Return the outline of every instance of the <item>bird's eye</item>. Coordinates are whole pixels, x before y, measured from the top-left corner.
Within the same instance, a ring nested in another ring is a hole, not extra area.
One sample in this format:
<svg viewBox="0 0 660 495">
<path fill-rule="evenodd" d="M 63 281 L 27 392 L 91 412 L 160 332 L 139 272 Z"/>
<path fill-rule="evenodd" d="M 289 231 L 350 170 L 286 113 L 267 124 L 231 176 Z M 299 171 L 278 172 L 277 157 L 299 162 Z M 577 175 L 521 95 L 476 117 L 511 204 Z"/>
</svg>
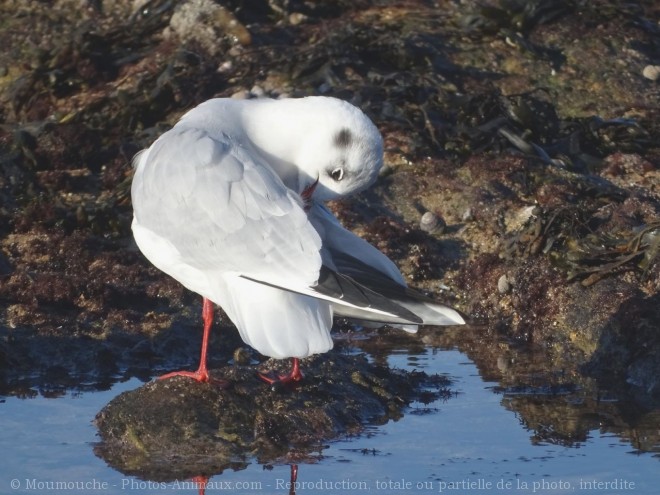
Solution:
<svg viewBox="0 0 660 495">
<path fill-rule="evenodd" d="M 342 180 L 344 173 L 344 172 L 343 168 L 335 168 L 330 174 L 330 175 L 333 179 L 334 180 L 338 182 Z"/>
</svg>

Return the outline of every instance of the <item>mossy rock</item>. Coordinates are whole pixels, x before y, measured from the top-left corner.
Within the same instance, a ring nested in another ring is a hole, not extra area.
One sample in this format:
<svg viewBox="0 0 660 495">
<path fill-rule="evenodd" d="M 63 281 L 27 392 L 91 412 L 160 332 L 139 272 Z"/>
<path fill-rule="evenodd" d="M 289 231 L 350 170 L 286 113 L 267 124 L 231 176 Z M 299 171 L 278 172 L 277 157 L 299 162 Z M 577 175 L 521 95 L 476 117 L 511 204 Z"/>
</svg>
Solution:
<svg viewBox="0 0 660 495">
<path fill-rule="evenodd" d="M 212 371 L 212 378 L 229 382 L 229 386 L 224 388 L 212 383 L 198 383 L 188 378 L 180 377 L 152 381 L 137 389 L 120 394 L 99 412 L 96 421 L 102 441 L 96 448 L 97 454 L 122 473 L 158 481 L 219 473 L 228 468 L 239 469 L 253 457 L 262 462 L 276 462 L 292 455 L 298 460 L 318 451 L 322 442 L 349 434 L 358 434 L 366 424 L 380 424 L 401 418 L 407 405 L 422 397 L 428 403 L 430 392 L 435 398 L 448 394 L 448 380 L 444 377 L 428 375 L 422 372 L 409 372 L 373 365 L 363 356 L 348 356 L 334 353 L 302 360 L 305 379 L 294 386 L 270 387 L 258 378 L 257 371 L 269 367 L 282 369 L 289 363 L 272 360 L 258 366 L 232 366 Z"/>
</svg>

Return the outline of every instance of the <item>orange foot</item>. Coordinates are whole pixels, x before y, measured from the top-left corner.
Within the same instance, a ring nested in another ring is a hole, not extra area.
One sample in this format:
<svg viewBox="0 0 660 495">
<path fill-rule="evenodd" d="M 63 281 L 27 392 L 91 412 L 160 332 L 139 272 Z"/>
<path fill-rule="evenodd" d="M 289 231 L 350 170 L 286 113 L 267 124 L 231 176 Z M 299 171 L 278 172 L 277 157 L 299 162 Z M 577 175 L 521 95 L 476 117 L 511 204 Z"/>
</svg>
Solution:
<svg viewBox="0 0 660 495">
<path fill-rule="evenodd" d="M 199 369 L 195 372 L 185 371 L 177 371 L 165 374 L 157 378 L 161 380 L 177 376 L 182 376 L 190 378 L 200 383 L 210 383 L 221 388 L 228 388 L 230 384 L 228 381 L 214 378 L 211 377 L 207 369 Z"/>
</svg>

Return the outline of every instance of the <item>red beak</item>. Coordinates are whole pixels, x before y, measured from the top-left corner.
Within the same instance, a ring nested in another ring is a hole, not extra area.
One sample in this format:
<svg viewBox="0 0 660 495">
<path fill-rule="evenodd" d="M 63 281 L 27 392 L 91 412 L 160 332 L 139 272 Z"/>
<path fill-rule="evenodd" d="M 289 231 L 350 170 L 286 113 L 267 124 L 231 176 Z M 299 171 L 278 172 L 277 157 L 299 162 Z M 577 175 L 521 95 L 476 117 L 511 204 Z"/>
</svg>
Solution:
<svg viewBox="0 0 660 495">
<path fill-rule="evenodd" d="M 319 178 L 317 178 L 316 181 L 309 185 L 302 191 L 301 196 L 304 202 L 305 211 L 308 211 L 311 206 L 311 199 L 314 192 L 319 182 Z"/>
</svg>

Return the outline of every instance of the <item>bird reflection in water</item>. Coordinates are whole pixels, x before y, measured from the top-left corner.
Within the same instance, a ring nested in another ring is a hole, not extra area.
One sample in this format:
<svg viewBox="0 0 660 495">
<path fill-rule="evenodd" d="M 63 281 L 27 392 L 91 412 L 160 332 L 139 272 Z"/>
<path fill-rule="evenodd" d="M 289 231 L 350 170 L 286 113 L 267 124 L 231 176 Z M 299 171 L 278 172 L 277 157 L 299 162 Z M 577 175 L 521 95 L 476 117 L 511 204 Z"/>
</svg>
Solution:
<svg viewBox="0 0 660 495">
<path fill-rule="evenodd" d="M 197 485 L 199 495 L 205 495 L 207 486 L 209 482 L 210 477 L 205 475 L 195 476 L 190 480 Z M 298 471 L 298 464 L 290 464 L 290 482 L 289 495 L 296 495 L 296 486 Z"/>
</svg>

